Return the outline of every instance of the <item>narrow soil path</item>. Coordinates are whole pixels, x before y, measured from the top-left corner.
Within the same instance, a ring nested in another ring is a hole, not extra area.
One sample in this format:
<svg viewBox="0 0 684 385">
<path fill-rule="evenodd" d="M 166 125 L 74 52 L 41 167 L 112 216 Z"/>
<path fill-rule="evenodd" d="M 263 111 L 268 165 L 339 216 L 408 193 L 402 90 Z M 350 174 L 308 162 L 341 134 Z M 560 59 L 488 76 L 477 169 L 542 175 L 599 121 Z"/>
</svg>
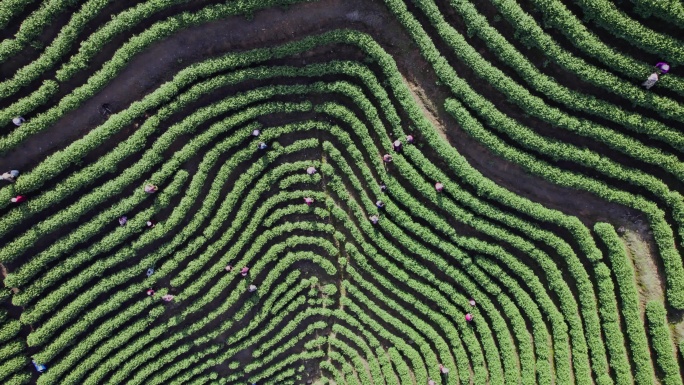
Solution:
<svg viewBox="0 0 684 385">
<path fill-rule="evenodd" d="M 647 234 L 637 231 L 627 230 L 624 235 L 624 240 L 626 244 L 628 253 L 634 265 L 640 299 L 640 304 L 643 310 L 647 302 L 654 300 L 664 302 L 664 285 L 662 268 L 654 255 L 651 245 L 651 241 L 647 238 Z"/>
</svg>

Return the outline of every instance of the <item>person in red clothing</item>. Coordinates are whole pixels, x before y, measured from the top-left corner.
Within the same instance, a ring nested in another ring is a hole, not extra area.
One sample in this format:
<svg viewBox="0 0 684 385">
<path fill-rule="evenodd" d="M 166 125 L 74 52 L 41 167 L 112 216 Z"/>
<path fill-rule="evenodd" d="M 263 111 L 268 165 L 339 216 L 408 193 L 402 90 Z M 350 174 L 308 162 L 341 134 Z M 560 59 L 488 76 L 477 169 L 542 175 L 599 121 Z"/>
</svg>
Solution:
<svg viewBox="0 0 684 385">
<path fill-rule="evenodd" d="M 14 203 L 20 203 L 26 201 L 26 197 L 22 195 L 17 195 L 17 196 L 10 199 L 11 202 Z"/>
<path fill-rule="evenodd" d="M 241 270 L 241 275 L 244 277 L 246 277 L 248 273 L 249 269 L 248 267 L 243 267 Z"/>
<path fill-rule="evenodd" d="M 149 296 L 153 296 L 155 292 L 154 290 L 150 288 L 150 290 L 149 288 L 146 292 L 146 294 Z"/>
<path fill-rule="evenodd" d="M 471 313 L 467 313 L 465 316 L 465 320 L 468 322 L 471 322 L 473 319 L 473 315 Z"/>
<path fill-rule="evenodd" d="M 386 163 L 391 163 L 393 159 L 391 155 L 390 154 L 387 154 L 383 155 L 383 161 Z"/>
</svg>

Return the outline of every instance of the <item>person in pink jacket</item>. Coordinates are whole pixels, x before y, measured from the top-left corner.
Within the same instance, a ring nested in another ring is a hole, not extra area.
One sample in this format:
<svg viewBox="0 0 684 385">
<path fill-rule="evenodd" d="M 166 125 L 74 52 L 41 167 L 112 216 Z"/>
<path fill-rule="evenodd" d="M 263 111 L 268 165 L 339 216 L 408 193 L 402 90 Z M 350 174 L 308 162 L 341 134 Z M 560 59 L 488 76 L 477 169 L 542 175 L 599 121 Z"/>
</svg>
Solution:
<svg viewBox="0 0 684 385">
<path fill-rule="evenodd" d="M 14 203 L 21 203 L 25 201 L 26 201 L 26 197 L 22 195 L 17 195 L 17 196 L 10 199 L 11 202 Z"/>
</svg>

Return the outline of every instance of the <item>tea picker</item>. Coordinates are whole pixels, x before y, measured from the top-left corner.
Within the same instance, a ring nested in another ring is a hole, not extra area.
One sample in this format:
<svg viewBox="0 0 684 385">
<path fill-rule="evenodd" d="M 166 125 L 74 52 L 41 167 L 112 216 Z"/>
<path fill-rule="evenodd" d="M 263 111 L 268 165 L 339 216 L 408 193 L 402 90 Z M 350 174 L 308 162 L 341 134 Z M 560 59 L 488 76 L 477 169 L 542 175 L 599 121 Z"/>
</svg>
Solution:
<svg viewBox="0 0 684 385">
<path fill-rule="evenodd" d="M 449 373 L 449 369 L 440 364 L 439 367 L 441 375 L 443 378 L 443 382 L 448 383 L 449 381 L 448 377 Z"/>
<path fill-rule="evenodd" d="M 655 65 L 656 71 L 649 75 L 646 81 L 642 84 L 646 89 L 650 89 L 659 79 L 659 75 L 663 75 L 669 72 L 670 68 L 669 64 L 664 62 L 659 62 Z"/>
<path fill-rule="evenodd" d="M 22 202 L 26 201 L 26 197 L 22 195 L 17 195 L 17 196 L 10 199 L 10 202 L 18 204 L 18 203 L 22 203 Z"/>
<path fill-rule="evenodd" d="M 150 184 L 146 184 L 144 187 L 144 192 L 150 194 L 152 194 L 158 191 L 158 187 L 156 185 Z"/>
<path fill-rule="evenodd" d="M 0 180 L 5 180 L 10 182 L 14 182 L 19 175 L 21 173 L 17 170 L 11 170 L 8 172 L 6 172 L 1 175 L 0 176 Z"/>
<path fill-rule="evenodd" d="M 35 360 L 32 360 L 32 364 L 33 364 L 37 372 L 41 373 L 45 372 L 47 368 L 45 365 L 36 363 Z"/>
</svg>

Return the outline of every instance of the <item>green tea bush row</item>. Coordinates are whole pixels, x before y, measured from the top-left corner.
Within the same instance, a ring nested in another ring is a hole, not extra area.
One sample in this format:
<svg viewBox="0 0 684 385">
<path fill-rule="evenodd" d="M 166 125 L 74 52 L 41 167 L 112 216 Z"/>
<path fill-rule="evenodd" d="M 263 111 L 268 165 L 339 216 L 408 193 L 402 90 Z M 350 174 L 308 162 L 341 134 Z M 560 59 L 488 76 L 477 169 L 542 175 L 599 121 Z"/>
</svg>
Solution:
<svg viewBox="0 0 684 385">
<path fill-rule="evenodd" d="M 588 178 L 582 175 L 566 171 L 551 165 L 515 148 L 509 146 L 501 140 L 482 128 L 479 122 L 470 117 L 467 111 L 454 100 L 450 100 L 446 105 L 449 111 L 470 134 L 494 152 L 507 159 L 511 160 L 532 172 L 560 185 L 589 191 L 610 201 L 614 201 L 634 208 L 643 212 L 648 216 L 660 254 L 665 266 L 668 291 L 667 294 L 669 303 L 676 308 L 684 306 L 684 281 L 677 279 L 684 272 L 680 258 L 674 244 L 674 234 L 669 224 L 665 221 L 664 214 L 655 204 L 641 197 L 617 190 L 602 183 Z M 681 223 L 680 215 L 682 202 L 677 192 L 668 192 L 663 199 L 673 206 L 673 213 L 677 222 Z M 683 232 L 684 228 L 680 225 L 679 232 Z"/>
<path fill-rule="evenodd" d="M 544 13 L 544 26 L 553 27 L 581 50 L 583 54 L 590 56 L 617 72 L 625 74 L 639 84 L 633 84 L 632 92 L 640 95 L 639 100 L 661 100 L 658 96 L 643 92 L 637 87 L 652 70 L 653 63 L 645 63 L 630 57 L 619 50 L 606 44 L 593 33 L 589 31 L 584 23 L 576 19 L 574 15 L 560 2 L 543 2 L 535 1 L 535 5 Z M 593 66 L 580 57 L 563 48 L 537 24 L 535 20 L 513 0 L 491 0 L 500 13 L 515 28 L 517 39 L 541 49 L 552 60 L 562 67 L 580 77 L 582 80 L 614 92 L 628 84 L 610 72 Z M 660 80 L 659 87 L 669 88 L 684 95 L 684 80 L 680 77 L 667 76 Z M 651 108 L 657 108 L 657 103 L 653 103 Z"/>
<path fill-rule="evenodd" d="M 64 54 L 68 53 L 71 47 L 76 41 L 80 32 L 85 28 L 86 24 L 99 14 L 110 2 L 107 0 L 90 0 L 82 5 L 81 9 L 73 14 L 71 19 L 67 25 L 62 28 L 58 35 L 39 57 L 12 74 L 11 78 L 4 80 L 0 83 L 0 99 L 6 98 L 17 92 L 20 88 L 25 86 L 36 79 L 44 72 L 51 69 Z M 0 60 L 6 59 L 8 55 L 2 48 L 2 43 L 0 43 Z"/>
<path fill-rule="evenodd" d="M 647 118 L 640 114 L 630 112 L 590 95 L 580 93 L 558 84 L 550 77 L 542 73 L 520 52 L 511 44 L 494 28 L 490 26 L 487 20 L 483 15 L 479 14 L 473 4 L 459 0 L 451 0 L 451 6 L 460 13 L 470 29 L 476 33 L 499 58 L 509 64 L 524 80 L 538 91 L 573 109 L 588 112 L 600 117 L 614 121 L 637 132 L 648 134 L 649 136 L 663 141 L 680 149 L 684 148 L 684 137 L 677 131 L 656 120 Z M 636 91 L 634 84 L 625 85 L 615 90 L 621 96 L 640 106 L 648 108 L 655 108 L 665 116 L 680 108 L 677 102 L 670 100 L 660 100 L 658 96 L 654 96 L 647 101 L 645 94 L 638 98 L 632 96 L 636 93 L 641 94 L 649 91 Z M 426 11 L 445 34 L 444 38 L 454 46 L 462 47 L 466 43 L 456 36 L 455 30 L 445 22 L 432 3 L 421 3 L 421 7 Z M 454 52 L 461 52 L 458 48 Z"/>
<path fill-rule="evenodd" d="M 675 156 L 663 154 L 661 150 L 649 147 L 632 138 L 587 120 L 579 119 L 569 115 L 560 110 L 545 103 L 542 98 L 532 95 L 526 88 L 519 85 L 500 70 L 482 58 L 480 54 L 466 42 L 464 38 L 445 22 L 437 8 L 433 6 L 427 14 L 433 19 L 433 23 L 444 39 L 453 49 L 473 70 L 477 74 L 506 96 L 508 100 L 517 105 L 527 113 L 555 126 L 604 143 L 610 147 L 635 158 L 655 165 L 668 164 L 667 171 L 680 170 L 676 173 L 681 180 L 684 167 Z M 459 78 L 443 56 L 438 56 L 432 60 L 428 59 L 435 68 L 438 75 L 464 103 L 486 119 L 497 119 L 511 123 L 515 121 L 499 111 L 494 104 L 475 92 L 465 79 Z M 408 29 L 413 29 L 414 39 L 421 39 L 419 45 L 426 56 L 428 51 L 433 55 L 440 55 L 415 19 L 408 15 L 399 14 Z M 421 7 L 427 7 L 427 3 L 421 2 Z M 684 117 L 684 109 L 680 110 Z"/>
<path fill-rule="evenodd" d="M 625 40 L 630 44 L 657 55 L 675 65 L 684 63 L 684 42 L 665 34 L 655 31 L 628 17 L 625 13 L 621 11 L 612 3 L 605 1 L 594 1 L 578 0 L 578 3 L 583 9 L 587 18 L 604 28 L 614 36 Z M 534 4 L 541 4 L 545 3 L 537 0 Z"/>
<path fill-rule="evenodd" d="M 651 360 L 646 332 L 641 317 L 639 294 L 637 290 L 635 274 L 624 245 L 611 225 L 607 223 L 597 223 L 594 227 L 595 232 L 607 247 L 612 272 L 615 276 L 624 323 L 634 368 L 634 378 L 637 383 L 647 383 L 656 377 Z"/>
<path fill-rule="evenodd" d="M 663 304 L 658 301 L 649 301 L 646 305 L 645 313 L 650 337 L 653 350 L 655 354 L 655 362 L 663 375 L 662 382 L 665 385 L 682 385 L 682 380 L 676 350 L 673 343 L 670 327 L 667 320 L 667 313 Z"/>
<path fill-rule="evenodd" d="M 20 127 L 14 130 L 0 141 L 0 153 L 4 153 L 32 135 L 41 131 L 52 125 L 67 112 L 76 108 L 91 97 L 108 83 L 123 69 L 133 56 L 145 49 L 152 43 L 170 35 L 180 29 L 244 12 L 249 12 L 268 6 L 287 4 L 294 0 L 274 0 L 266 2 L 255 0 L 244 2 L 219 5 L 203 9 L 199 14 L 184 13 L 161 23 L 156 23 L 143 33 L 134 37 L 114 54 L 113 58 L 105 63 L 103 67 L 88 79 L 87 83 L 77 88 L 60 100 L 58 104 L 47 111 L 32 118 Z M 23 105 L 17 103 L 10 114 L 0 114 L 0 122 L 3 117 L 10 119 L 17 114 L 27 115 L 26 110 Z M 35 96 L 28 98 L 26 103 L 37 104 L 42 104 L 54 95 L 46 92 L 39 97 Z M 78 65 L 88 66 L 87 60 L 83 59 Z M 180 71 L 178 76 L 186 76 L 187 72 Z M 70 75 L 61 79 L 58 72 L 58 80 L 65 81 Z M 131 107 L 139 107 L 140 103 L 134 102 Z M 173 87 L 167 83 L 166 91 Z M 126 21 L 122 20 L 120 25 L 126 25 Z M 97 51 L 102 47 L 97 43 Z M 158 97 L 161 91 L 152 97 Z M 162 86 L 158 91 L 166 88 Z"/>
<path fill-rule="evenodd" d="M 106 0 L 91 0 L 83 5 L 72 17 L 68 24 L 63 27 L 58 35 L 38 58 L 17 71 L 11 78 L 0 83 L 0 98 L 6 98 L 39 77 L 42 73 L 56 65 L 78 40 L 80 34 L 91 20 L 99 15 L 103 9 L 110 3 Z M 175 0 L 171 1 L 155 1 L 139 4 L 116 15 L 92 35 L 82 42 L 78 53 L 64 66 L 68 68 L 70 62 L 78 57 L 80 52 L 92 45 L 91 41 L 98 41 L 97 50 L 90 54 L 89 59 L 116 35 L 134 27 L 141 21 L 171 6 L 185 2 L 185 0 Z M 68 78 L 62 77 L 58 78 L 61 83 L 73 76 L 73 72 Z"/>
<path fill-rule="evenodd" d="M 49 0 L 42 3 L 38 9 L 22 21 L 18 31 L 15 35 L 13 39 L 6 39 L 0 42 L 0 62 L 4 62 L 21 51 L 24 47 L 38 37 L 45 27 L 58 15 L 66 11 L 68 8 L 77 4 L 77 0 Z M 2 17 L 2 23 L 5 24 L 10 20 L 4 20 L 7 18 L 11 19 L 13 14 L 19 11 L 20 7 L 27 5 L 28 1 L 24 0 L 16 0 L 12 1 L 4 1 L 0 9 Z"/>
</svg>

